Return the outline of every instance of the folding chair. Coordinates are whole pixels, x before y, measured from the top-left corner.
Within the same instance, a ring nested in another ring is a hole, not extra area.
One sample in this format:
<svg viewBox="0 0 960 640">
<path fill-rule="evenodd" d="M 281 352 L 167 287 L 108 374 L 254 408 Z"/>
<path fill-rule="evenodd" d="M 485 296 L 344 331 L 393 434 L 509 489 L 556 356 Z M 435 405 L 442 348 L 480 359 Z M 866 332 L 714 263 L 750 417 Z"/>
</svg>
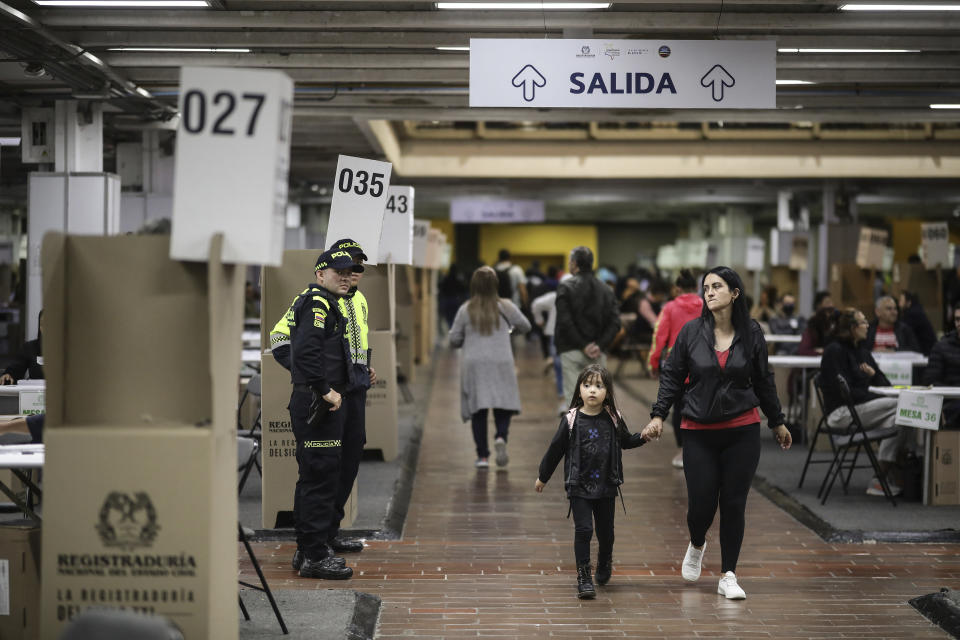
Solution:
<svg viewBox="0 0 960 640">
<path fill-rule="evenodd" d="M 238 430 L 245 430 L 240 420 L 244 404 L 249 398 L 251 402 L 255 399 L 258 403 L 261 395 L 261 377 L 259 373 L 254 373 L 250 378 L 238 405 Z M 258 407 L 257 415 L 250 428 L 245 435 L 248 437 L 260 438 L 261 420 L 261 411 Z"/>
<path fill-rule="evenodd" d="M 836 454 L 836 447 L 833 442 L 831 430 L 827 425 L 826 421 L 827 415 L 824 407 L 824 403 L 822 391 L 820 384 L 820 374 L 818 373 L 813 376 L 812 383 L 815 391 L 818 404 L 821 411 L 821 417 L 817 424 L 816 429 L 810 441 L 808 452 L 802 471 L 798 485 L 798 489 L 802 487 L 808 468 L 811 464 L 831 463 Z M 821 434 L 827 435 L 831 450 L 831 454 L 829 458 L 817 459 L 813 459 L 813 455 L 819 438 Z"/>
<path fill-rule="evenodd" d="M 847 477 L 843 482 L 845 491 L 861 449 L 866 451 L 871 466 L 882 487 L 885 497 L 896 507 L 896 502 L 890 490 L 886 475 L 881 471 L 877 457 L 873 449 L 873 443 L 897 435 L 899 428 L 895 426 L 868 430 L 865 429 L 853 403 L 848 382 L 842 375 L 837 375 L 837 382 L 842 398 L 850 413 L 850 421 L 846 426 L 835 429 L 831 428 L 829 432 L 838 434 L 833 436 L 833 443 L 836 447 L 833 460 L 825 476 L 818 495 L 821 499 L 821 505 L 825 503 L 835 481 L 845 468 L 849 470 Z M 849 466 L 845 466 L 848 453 L 855 448 L 854 454 Z"/>
<path fill-rule="evenodd" d="M 246 481 L 252 469 L 255 467 L 262 478 L 262 468 L 259 459 L 260 443 L 260 439 L 238 434 L 238 473 L 242 473 L 241 479 L 239 484 L 238 493 L 242 493 Z"/>
<path fill-rule="evenodd" d="M 239 540 L 244 546 L 261 583 L 260 586 L 248 583 L 240 580 L 239 584 L 262 592 L 266 594 L 283 633 L 285 635 L 289 633 L 287 627 L 270 588 L 264 576 L 258 561 L 249 542 L 248 535 L 241 524 L 238 521 L 238 532 Z M 243 601 L 241 596 L 238 595 L 239 605 L 245 620 L 249 621 L 251 619 Z"/>
</svg>

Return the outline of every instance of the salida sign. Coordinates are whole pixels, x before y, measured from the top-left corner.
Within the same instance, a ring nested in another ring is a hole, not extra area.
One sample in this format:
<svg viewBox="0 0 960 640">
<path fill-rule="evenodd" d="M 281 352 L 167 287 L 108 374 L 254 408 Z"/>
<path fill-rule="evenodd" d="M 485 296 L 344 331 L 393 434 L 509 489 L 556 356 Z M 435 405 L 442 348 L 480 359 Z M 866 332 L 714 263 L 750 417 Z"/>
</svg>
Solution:
<svg viewBox="0 0 960 640">
<path fill-rule="evenodd" d="M 470 107 L 678 108 L 775 108 L 775 41 L 682 41 L 592 40 L 472 39 L 470 59 Z"/>
</svg>

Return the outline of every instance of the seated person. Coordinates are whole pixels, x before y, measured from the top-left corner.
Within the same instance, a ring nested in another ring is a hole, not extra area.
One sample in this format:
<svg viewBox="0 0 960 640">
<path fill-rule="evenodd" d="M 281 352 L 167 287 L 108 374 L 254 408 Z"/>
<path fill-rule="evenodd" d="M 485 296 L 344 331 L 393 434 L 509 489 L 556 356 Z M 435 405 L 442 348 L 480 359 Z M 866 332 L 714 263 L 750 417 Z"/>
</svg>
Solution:
<svg viewBox="0 0 960 640">
<path fill-rule="evenodd" d="M 918 340 L 910 327 L 898 320 L 899 312 L 895 300 L 889 296 L 883 296 L 877 299 L 875 309 L 876 317 L 874 321 L 870 323 L 865 341 L 866 348 L 871 351 L 878 352 L 888 352 L 903 351 L 920 352 L 921 350 Z"/>
<path fill-rule="evenodd" d="M 867 433 L 877 429 L 895 426 L 897 399 L 878 395 L 867 390 L 869 386 L 890 386 L 890 382 L 880 370 L 870 351 L 864 348 L 869 324 L 861 312 L 854 309 L 847 309 L 838 316 L 834 331 L 834 339 L 824 350 L 821 362 L 821 386 L 827 423 L 832 428 L 841 427 L 849 423 L 850 413 L 836 382 L 838 374 L 843 376 L 848 383 L 853 404 Z M 880 471 L 886 475 L 891 491 L 895 495 L 900 495 L 902 483 L 896 464 L 898 454 L 905 449 L 912 432 L 910 428 L 900 428 L 895 436 L 880 441 L 878 456 Z M 867 488 L 868 495 L 883 495 L 882 487 L 875 477 Z"/>
<path fill-rule="evenodd" d="M 837 310 L 831 307 L 820 307 L 808 323 L 802 335 L 801 341 L 797 349 L 797 355 L 812 356 L 822 354 L 826 346 L 832 337 L 837 314 Z"/>
<path fill-rule="evenodd" d="M 945 334 L 943 338 L 935 344 L 929 356 L 929 363 L 924 374 L 924 383 L 943 386 L 960 386 L 960 308 L 953 310 L 954 329 Z M 942 410 L 946 427 L 950 429 L 960 429 L 960 399 L 945 399 Z"/>
<path fill-rule="evenodd" d="M 43 444 L 43 431 L 45 420 L 45 413 L 32 415 L 17 417 L 5 422 L 0 422 L 0 439 L 6 434 L 25 434 L 30 436 L 31 443 L 36 444 Z M 11 444 L 8 441 L 4 444 Z"/>
<path fill-rule="evenodd" d="M 796 315 L 796 299 L 792 294 L 788 293 L 782 296 L 779 305 L 779 310 L 767 321 L 771 334 L 784 335 L 802 335 L 806 324 L 806 320 Z M 797 352 L 797 345 L 792 343 L 775 343 L 775 353 L 791 355 Z"/>
<path fill-rule="evenodd" d="M 42 363 L 42 345 L 43 311 L 41 310 L 39 316 L 38 336 L 36 340 L 32 340 L 25 343 L 14 360 L 0 376 L 0 385 L 12 385 L 25 378 L 34 379 L 44 379 Z"/>
<path fill-rule="evenodd" d="M 901 319 L 904 325 L 910 328 L 916 337 L 919 348 L 919 352 L 925 355 L 929 355 L 932 348 L 937 341 L 936 333 L 917 295 L 908 291 L 901 291 L 899 298 L 899 304 L 901 311 Z"/>
</svg>

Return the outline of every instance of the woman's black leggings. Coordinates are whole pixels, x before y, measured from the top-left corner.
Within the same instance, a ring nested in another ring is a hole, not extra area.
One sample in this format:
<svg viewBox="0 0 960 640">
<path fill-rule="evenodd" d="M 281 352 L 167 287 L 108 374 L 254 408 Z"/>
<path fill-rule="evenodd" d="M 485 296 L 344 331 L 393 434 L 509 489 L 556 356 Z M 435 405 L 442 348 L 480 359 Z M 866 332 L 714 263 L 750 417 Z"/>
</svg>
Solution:
<svg viewBox="0 0 960 640">
<path fill-rule="evenodd" d="M 477 458 L 488 458 L 490 454 L 489 446 L 488 442 L 487 409 L 481 409 L 471 416 L 472 429 L 476 447 Z M 507 440 L 510 422 L 513 412 L 506 409 L 493 408 L 493 412 L 496 431 L 495 432 L 495 437 Z"/>
<path fill-rule="evenodd" d="M 598 544 L 598 560 L 609 560 L 612 556 L 612 551 L 614 540 L 614 518 L 616 503 L 616 498 L 589 499 L 571 496 L 570 500 L 575 529 L 574 551 L 577 565 L 582 565 L 590 562 L 590 544 L 594 531 L 595 522 Z"/>
<path fill-rule="evenodd" d="M 759 461 L 760 451 L 760 425 L 756 423 L 748 426 L 714 430 L 685 430 L 683 437 L 683 458 L 688 497 L 687 521 L 692 545 L 699 547 L 704 544 L 706 532 L 712 524 L 719 503 L 720 517 L 719 535 L 721 550 L 721 572 L 735 571 L 745 529 L 745 509 L 748 493 Z"/>
</svg>

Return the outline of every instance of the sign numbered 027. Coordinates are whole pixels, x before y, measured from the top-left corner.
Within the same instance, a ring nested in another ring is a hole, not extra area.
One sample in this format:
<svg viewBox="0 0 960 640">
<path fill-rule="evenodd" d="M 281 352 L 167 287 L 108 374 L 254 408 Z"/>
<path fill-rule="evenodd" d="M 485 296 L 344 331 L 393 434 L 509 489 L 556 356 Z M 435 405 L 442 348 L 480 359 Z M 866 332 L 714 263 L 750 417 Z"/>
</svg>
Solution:
<svg viewBox="0 0 960 640">
<path fill-rule="evenodd" d="M 194 67 L 184 67 L 181 73 L 179 109 L 181 116 L 177 137 L 171 253 L 173 259 L 207 261 L 211 237 L 217 233 L 224 233 L 223 261 L 230 263 L 256 263 L 279 266 L 282 261 L 292 118 L 293 84 L 289 77 L 279 71 Z"/>
<path fill-rule="evenodd" d="M 380 256 L 380 240 L 392 168 L 391 163 L 340 155 L 335 176 L 329 221 L 325 240 L 328 247 L 338 240 L 349 238 L 359 243 L 370 264 L 377 264 Z"/>
</svg>

